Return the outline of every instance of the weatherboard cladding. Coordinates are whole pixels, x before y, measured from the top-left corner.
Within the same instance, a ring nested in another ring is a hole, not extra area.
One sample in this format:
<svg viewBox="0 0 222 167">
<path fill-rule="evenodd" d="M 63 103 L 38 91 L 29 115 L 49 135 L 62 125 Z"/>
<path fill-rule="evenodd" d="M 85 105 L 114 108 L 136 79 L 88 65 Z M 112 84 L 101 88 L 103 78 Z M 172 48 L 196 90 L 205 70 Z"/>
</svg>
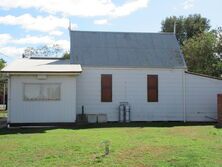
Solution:
<svg viewBox="0 0 222 167">
<path fill-rule="evenodd" d="M 114 32 L 98 32 L 76 31 L 70 31 L 71 47 L 71 63 L 77 63 L 83 66 L 94 67 L 129 67 L 162 68 L 187 68 L 182 54 L 181 53 L 178 43 L 174 34 L 170 33 L 136 33 Z"/>
</svg>

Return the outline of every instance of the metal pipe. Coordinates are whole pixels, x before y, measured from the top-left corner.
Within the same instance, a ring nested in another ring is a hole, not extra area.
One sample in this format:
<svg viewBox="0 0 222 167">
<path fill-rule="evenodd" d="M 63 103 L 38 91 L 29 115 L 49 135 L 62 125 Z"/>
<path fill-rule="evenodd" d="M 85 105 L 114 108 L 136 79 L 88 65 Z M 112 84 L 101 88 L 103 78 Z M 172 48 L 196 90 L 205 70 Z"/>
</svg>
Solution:
<svg viewBox="0 0 222 167">
<path fill-rule="evenodd" d="M 3 104 L 5 104 L 5 82 L 3 85 Z"/>
<path fill-rule="evenodd" d="M 183 71 L 182 81 L 183 83 L 182 82 L 183 88 L 183 121 L 186 122 L 186 78 L 185 74 L 186 76 L 185 71 Z"/>
<path fill-rule="evenodd" d="M 84 115 L 84 106 L 82 106 L 82 115 Z"/>
<path fill-rule="evenodd" d="M 10 107 L 11 101 L 11 77 L 9 74 L 8 79 L 8 101 L 7 105 L 8 105 L 7 109 L 7 113 L 8 117 L 7 118 L 7 122 L 10 123 L 11 117 L 10 119 L 11 115 L 10 109 L 11 105 Z"/>
<path fill-rule="evenodd" d="M 176 20 L 174 23 L 174 34 L 176 34 Z"/>
</svg>

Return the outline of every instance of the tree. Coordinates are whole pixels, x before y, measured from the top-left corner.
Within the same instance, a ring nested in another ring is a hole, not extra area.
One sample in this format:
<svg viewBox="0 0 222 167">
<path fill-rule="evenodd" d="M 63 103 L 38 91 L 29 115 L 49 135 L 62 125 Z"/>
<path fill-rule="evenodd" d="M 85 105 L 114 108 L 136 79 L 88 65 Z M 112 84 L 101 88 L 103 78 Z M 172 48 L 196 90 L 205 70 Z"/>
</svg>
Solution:
<svg viewBox="0 0 222 167">
<path fill-rule="evenodd" d="M 4 68 L 6 65 L 6 61 L 4 59 L 0 58 L 0 70 Z M 0 73 L 0 80 L 4 80 L 5 79 L 5 75 L 2 73 Z"/>
<path fill-rule="evenodd" d="M 0 73 L 0 82 L 1 80 L 0 85 L 0 91 L 1 103 L 0 101 L 1 104 L 6 101 L 2 100 L 6 97 L 4 97 L 5 93 L 4 95 L 5 92 L 5 89 L 7 89 L 7 83 L 4 87 L 4 85 L 6 81 L 6 76 L 2 73 Z M 0 70 L 5 67 L 6 63 L 6 61 L 5 60 L 1 58 L 0 61 Z"/>
<path fill-rule="evenodd" d="M 184 22 L 184 26 L 186 35 L 187 40 L 188 39 L 196 35 L 200 34 L 209 30 L 211 26 L 210 25 L 210 21 L 206 18 L 203 17 L 199 14 L 193 14 L 195 15 L 190 15 L 186 18 L 185 18 Z"/>
<path fill-rule="evenodd" d="M 221 75 L 222 71 L 222 63 L 220 57 L 218 57 L 217 50 L 217 36 L 212 32 L 206 32 L 193 37 L 184 42 L 184 45 L 182 46 L 182 50 L 186 60 L 189 71 L 195 72 L 218 77 Z"/>
<path fill-rule="evenodd" d="M 69 52 L 65 52 L 63 56 L 64 59 L 70 59 L 70 53 Z"/>
<path fill-rule="evenodd" d="M 168 17 L 161 23 L 162 27 L 161 28 L 162 32 L 173 32 L 174 28 L 174 24 L 176 23 L 176 36 L 181 46 L 188 68 L 188 70 L 194 72 L 201 73 L 213 76 L 220 77 L 222 73 L 222 27 L 215 30 L 209 32 L 210 26 L 210 21 L 206 18 L 203 17 L 199 14 L 194 14 L 187 17 L 182 16 L 178 17 L 174 16 Z"/>
<path fill-rule="evenodd" d="M 176 36 L 179 42 L 182 44 L 186 37 L 185 31 L 184 28 L 184 17 L 182 16 L 179 17 L 173 16 L 169 17 L 168 17 L 163 21 L 161 22 L 162 28 L 161 26 L 161 31 L 164 32 L 174 32 L 174 24 L 176 24 Z"/>
<path fill-rule="evenodd" d="M 29 47 L 24 50 L 24 52 L 22 56 L 23 58 L 36 57 L 61 57 L 63 54 L 63 50 L 59 45 L 55 45 L 51 46 L 44 45 L 44 46 L 36 48 L 30 47 Z"/>
<path fill-rule="evenodd" d="M 174 16 L 168 17 L 164 20 L 162 21 L 161 25 L 161 31 L 164 32 L 173 32 L 174 30 L 174 24 L 176 24 L 176 36 L 180 44 L 183 45 L 184 41 L 196 35 L 200 34 L 209 30 L 210 28 L 210 21 L 206 18 L 203 17 L 199 14 L 193 14 L 195 15 L 190 15 L 187 17 L 180 16 L 178 17 Z"/>
<path fill-rule="evenodd" d="M 1 58 L 0 61 L 0 70 L 5 67 L 6 63 L 4 59 Z"/>
</svg>

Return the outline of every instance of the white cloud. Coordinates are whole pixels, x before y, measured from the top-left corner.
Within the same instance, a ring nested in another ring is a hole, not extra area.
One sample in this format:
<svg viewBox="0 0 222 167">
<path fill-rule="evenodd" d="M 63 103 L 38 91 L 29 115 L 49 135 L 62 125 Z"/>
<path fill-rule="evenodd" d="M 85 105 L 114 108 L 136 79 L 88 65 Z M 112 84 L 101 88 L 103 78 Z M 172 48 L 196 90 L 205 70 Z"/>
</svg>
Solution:
<svg viewBox="0 0 222 167">
<path fill-rule="evenodd" d="M 60 36 L 64 33 L 61 31 L 56 30 L 48 33 L 51 35 L 58 36 Z"/>
<path fill-rule="evenodd" d="M 193 8 L 195 0 L 185 0 L 183 4 L 181 5 L 183 5 L 183 9 L 187 10 Z"/>
<path fill-rule="evenodd" d="M 103 25 L 108 24 L 108 20 L 106 19 L 97 19 L 99 20 L 94 20 L 94 24 Z"/>
<path fill-rule="evenodd" d="M 27 45 L 27 44 L 31 45 L 36 44 L 50 44 L 54 42 L 54 41 L 51 37 L 47 36 L 32 36 L 28 35 L 22 38 L 16 39 L 12 39 L 10 42 L 10 43 L 22 45 Z"/>
<path fill-rule="evenodd" d="M 138 10 L 138 9 L 147 7 L 148 3 L 148 0 L 133 0 L 129 1 L 121 6 L 114 8 L 116 9 L 112 12 L 111 16 L 115 17 L 126 16 Z"/>
<path fill-rule="evenodd" d="M 60 39 L 56 40 L 54 37 L 50 36 L 32 36 L 28 35 L 24 37 L 16 39 L 17 38 L 13 38 L 10 34 L 0 34 L 0 53 L 2 53 L 8 56 L 13 57 L 17 57 L 21 56 L 24 51 L 25 48 L 29 46 L 38 45 L 47 45 L 51 46 L 52 45 L 57 44 L 62 48 L 65 50 L 69 50 L 70 46 L 70 45 L 68 40 Z M 21 46 L 23 47 L 20 47 Z"/>
<path fill-rule="evenodd" d="M 68 40 L 60 39 L 56 40 L 54 37 L 50 36 L 32 36 L 28 35 L 24 37 L 16 39 L 17 38 L 13 38 L 10 34 L 0 34 L 0 44 L 3 46 L 5 46 L 9 44 L 24 45 L 38 45 L 42 44 L 49 45 L 58 44 L 63 48 L 65 49 L 69 49 L 69 42 Z"/>
<path fill-rule="evenodd" d="M 43 32 L 55 32 L 56 30 L 58 35 L 58 29 L 61 28 L 68 28 L 69 20 L 66 18 L 60 18 L 53 16 L 50 15 L 45 17 L 41 16 L 34 17 L 29 14 L 23 14 L 25 15 L 17 16 L 8 15 L 6 16 L 1 16 L 0 19 L 0 24 L 11 25 L 18 25 L 27 30 L 33 30 Z"/>
<path fill-rule="evenodd" d="M 30 1 L 24 0 L 1 0 L 0 3 L 0 7 L 5 9 L 16 8 L 21 8 L 25 9 L 29 8 L 33 8 L 49 13 L 60 13 L 67 16 L 83 16 L 87 17 L 91 16 L 103 16 L 116 17 L 125 16 L 130 14 L 140 9 L 140 8 L 144 8 L 147 7 L 149 0 L 128 0 L 123 3 L 124 4 L 118 5 L 114 4 L 111 0 L 46 0 L 48 1 L 42 0 L 28 0 Z"/>
<path fill-rule="evenodd" d="M 21 56 L 24 50 L 23 46 L 44 44 L 49 45 L 54 44 L 58 44 L 62 47 L 67 50 L 69 49 L 69 41 L 62 39 L 56 39 L 55 36 L 61 36 L 63 33 L 61 29 L 67 29 L 69 24 L 68 16 L 94 17 L 97 16 L 104 17 L 107 19 L 99 19 L 94 21 L 95 24 L 106 24 L 112 19 L 129 15 L 138 10 L 144 8 L 148 7 L 149 0 L 126 0 L 121 4 L 116 4 L 111 0 L 46 0 L 0 0 L 0 9 L 11 9 L 15 8 L 30 9 L 36 9 L 46 13 L 50 13 L 50 16 L 33 16 L 29 14 L 25 14 L 18 16 L 8 15 L 4 16 L 0 16 L 0 24 L 5 25 L 14 25 L 21 26 L 24 30 L 44 32 L 50 34 L 46 36 L 32 36 L 28 35 L 24 37 L 20 38 L 15 38 L 8 34 L 0 34 L 0 52 L 12 56 Z M 75 24 L 71 24 L 72 29 L 76 29 L 77 25 Z M 57 15 L 60 14 L 60 17 Z"/>
<path fill-rule="evenodd" d="M 1 53 L 10 57 L 15 58 L 22 57 L 22 53 L 23 53 L 25 48 L 21 48 L 9 46 L 5 46 L 7 47 L 0 47 L 0 53 Z"/>
<path fill-rule="evenodd" d="M 70 42 L 68 40 L 57 40 L 57 41 L 55 41 L 55 44 L 58 44 L 60 47 L 62 47 L 64 50 L 69 50 L 70 47 Z M 53 44 L 54 44 L 54 43 Z"/>
<path fill-rule="evenodd" d="M 70 26 L 71 30 L 76 30 L 78 27 L 78 25 L 76 24 L 71 23 L 71 28 Z"/>
<path fill-rule="evenodd" d="M 12 38 L 10 34 L 0 34 L 0 45 L 4 45 L 4 44 L 9 42 Z"/>
</svg>

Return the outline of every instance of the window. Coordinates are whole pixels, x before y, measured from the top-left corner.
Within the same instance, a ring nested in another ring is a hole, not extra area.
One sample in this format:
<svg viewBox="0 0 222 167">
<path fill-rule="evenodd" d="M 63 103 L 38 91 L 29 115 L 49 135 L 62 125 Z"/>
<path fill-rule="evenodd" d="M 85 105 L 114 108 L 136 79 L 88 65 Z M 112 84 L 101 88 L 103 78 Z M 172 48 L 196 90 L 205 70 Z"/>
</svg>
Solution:
<svg viewBox="0 0 222 167">
<path fill-rule="evenodd" d="M 62 86 L 58 83 L 24 83 L 24 100 L 27 101 L 32 101 L 49 100 L 60 100 L 60 86 Z"/>
<path fill-rule="evenodd" d="M 147 78 L 147 94 L 148 102 L 158 102 L 158 75 L 148 75 Z"/>
<path fill-rule="evenodd" d="M 101 77 L 101 102 L 112 102 L 112 75 L 110 74 L 102 74 Z"/>
</svg>

